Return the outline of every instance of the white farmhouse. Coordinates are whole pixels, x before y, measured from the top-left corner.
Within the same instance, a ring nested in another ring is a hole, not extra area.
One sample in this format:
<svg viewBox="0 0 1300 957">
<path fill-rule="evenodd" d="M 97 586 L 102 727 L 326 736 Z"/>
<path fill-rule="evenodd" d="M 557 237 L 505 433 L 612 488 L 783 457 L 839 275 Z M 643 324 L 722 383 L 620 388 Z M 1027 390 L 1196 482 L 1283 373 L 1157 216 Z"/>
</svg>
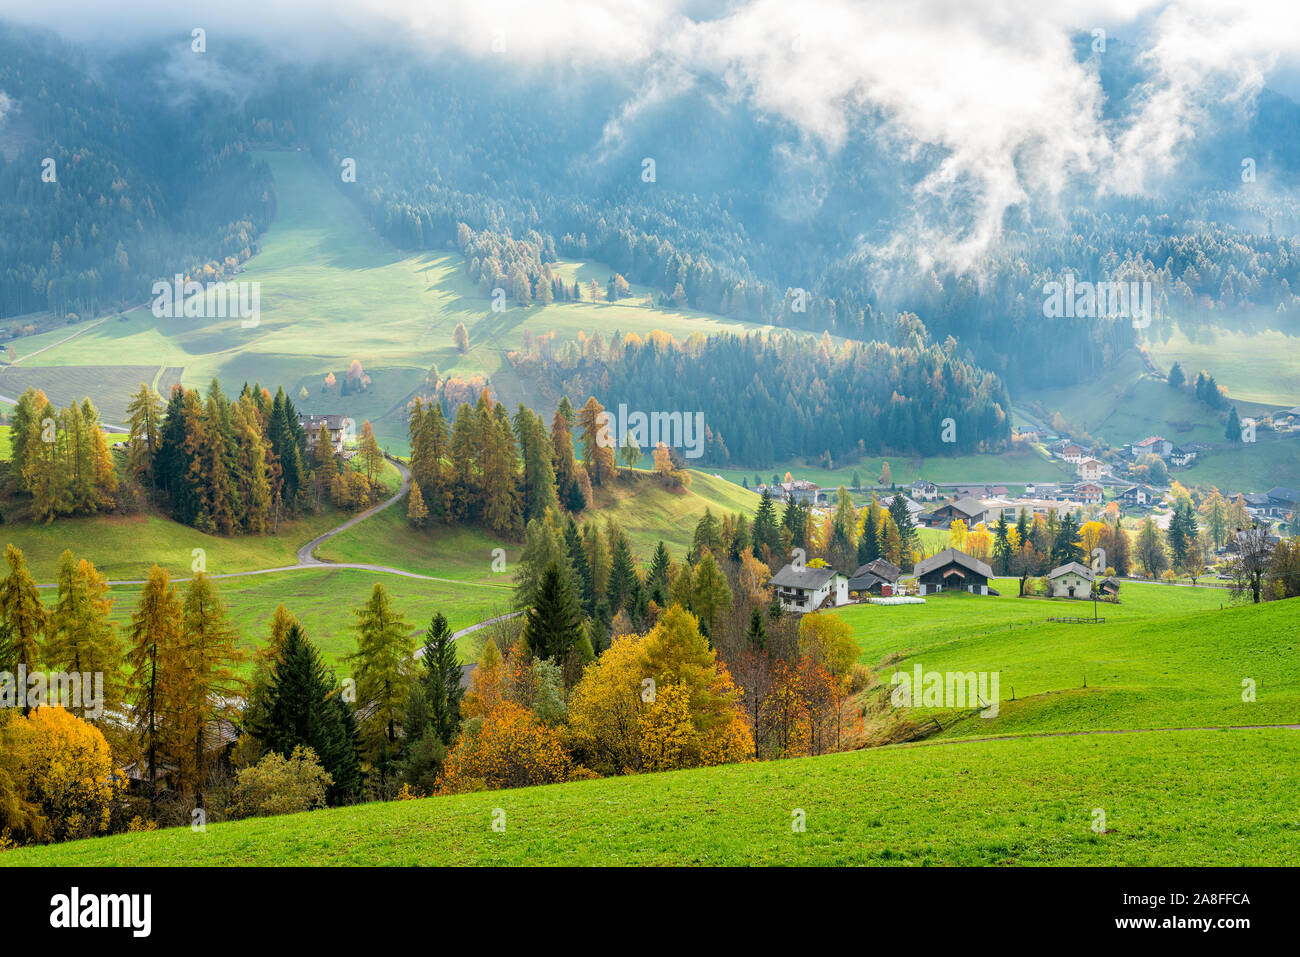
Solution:
<svg viewBox="0 0 1300 957">
<path fill-rule="evenodd" d="M 1079 477 L 1086 482 L 1097 482 L 1102 478 L 1104 471 L 1104 464 L 1095 458 L 1087 458 L 1078 463 L 1077 469 Z"/>
<path fill-rule="evenodd" d="M 1091 596 L 1094 573 L 1088 568 L 1079 562 L 1069 562 L 1050 571 L 1047 576 L 1053 597 L 1066 598 L 1086 598 Z"/>
<path fill-rule="evenodd" d="M 783 608 L 788 611 L 803 613 L 818 610 L 825 602 L 831 606 L 848 604 L 848 578 L 831 567 L 796 566 L 787 564 L 769 580 L 768 584 L 774 588 Z"/>
</svg>

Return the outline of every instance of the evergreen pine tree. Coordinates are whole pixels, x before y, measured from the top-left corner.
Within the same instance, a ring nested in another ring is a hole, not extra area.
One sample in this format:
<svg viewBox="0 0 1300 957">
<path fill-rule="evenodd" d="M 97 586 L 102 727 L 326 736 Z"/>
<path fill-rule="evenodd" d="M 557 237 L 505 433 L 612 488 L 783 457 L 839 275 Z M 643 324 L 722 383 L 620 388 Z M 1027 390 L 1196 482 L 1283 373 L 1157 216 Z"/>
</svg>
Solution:
<svg viewBox="0 0 1300 957">
<path fill-rule="evenodd" d="M 526 612 L 523 633 L 529 647 L 537 657 L 562 663 L 569 650 L 577 644 L 582 628 L 582 620 L 579 605 L 566 574 L 558 562 L 552 562 L 544 571 L 533 605 Z"/>
</svg>

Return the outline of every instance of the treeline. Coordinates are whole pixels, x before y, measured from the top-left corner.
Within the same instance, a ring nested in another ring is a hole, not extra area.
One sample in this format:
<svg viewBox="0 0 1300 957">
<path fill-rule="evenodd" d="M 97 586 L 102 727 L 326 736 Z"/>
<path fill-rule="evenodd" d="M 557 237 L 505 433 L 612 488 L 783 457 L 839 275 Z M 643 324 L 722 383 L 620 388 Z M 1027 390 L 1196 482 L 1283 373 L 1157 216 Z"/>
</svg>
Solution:
<svg viewBox="0 0 1300 957">
<path fill-rule="evenodd" d="M 40 390 L 28 389 L 19 397 L 11 417 L 10 440 L 11 444 L 10 475 L 18 491 L 30 496 L 33 520 L 49 522 L 59 515 L 94 512 L 114 508 L 119 487 L 117 475 L 109 447 L 96 410 L 89 398 L 58 410 Z"/>
<path fill-rule="evenodd" d="M 506 787 L 832 751 L 844 745 L 857 719 L 844 715 L 847 696 L 870 681 L 848 626 L 831 615 L 785 616 L 767 588 L 768 570 L 736 534 L 744 519 L 704 517 L 695 544 L 679 564 L 661 543 L 648 567 L 634 563 L 621 530 L 587 524 L 576 547 L 592 563 L 568 561 L 574 525 L 553 510 L 529 523 L 529 545 L 518 577 L 522 617 L 493 624 L 466 689 L 451 629 L 443 614 L 434 614 L 419 643 L 380 583 L 354 611 L 355 646 L 342 679 L 326 668 L 306 631 L 285 606 L 278 606 L 250 663 L 240 648 L 245 642 L 210 578 L 199 572 L 182 587 L 155 565 L 125 626 L 117 626 L 108 584 L 92 563 L 63 553 L 52 603 L 44 604 L 20 549 L 7 548 L 8 574 L 0 583 L 0 674 L 51 674 L 39 693 L 6 685 L 0 728 L 0 847 L 438 793 Z M 595 615 L 613 614 L 609 633 L 593 648 L 589 595 L 603 587 Z M 93 698 L 88 684 L 73 691 L 62 678 L 74 673 L 103 681 Z"/>
<path fill-rule="evenodd" d="M 520 639 L 534 655 L 552 659 L 573 701 L 585 703 L 594 695 L 615 699 L 597 716 L 569 714 L 575 754 L 587 766 L 608 773 L 660 768 L 625 738 L 636 714 L 634 667 L 641 635 L 656 636 L 668 621 L 688 621 L 693 641 L 715 652 L 720 674 L 735 684 L 745 721 L 734 730 L 739 757 L 775 758 L 830 751 L 843 746 L 852 723 L 841 714 L 848 695 L 869 683 L 870 673 L 856 662 L 858 650 L 847 624 L 831 615 L 786 615 L 769 586 L 770 566 L 757 555 L 774 555 L 766 541 L 784 546 L 781 529 L 764 526 L 764 512 L 753 521 L 741 513 L 718 516 L 707 510 L 695 527 L 691 548 L 676 561 L 661 541 L 645 565 L 635 559 L 626 533 L 613 521 L 577 523 L 555 511 L 528 523 L 526 543 L 516 568 L 516 605 L 525 611 Z M 603 686 L 615 681 L 621 690 Z"/>
<path fill-rule="evenodd" d="M 269 168 L 243 150 L 232 127 L 197 102 L 184 112 L 160 107 L 114 84 L 134 84 L 135 73 L 104 69 L 92 78 L 77 53 L 55 40 L 0 25 L 0 90 L 8 97 L 16 154 L 0 157 L 0 317 L 48 310 L 63 322 L 146 300 L 153 281 L 180 272 L 208 281 L 234 271 L 256 251 L 256 238 L 276 214 L 275 191 Z M 195 137 L 190 126 L 196 110 L 209 117 L 203 137 Z M 162 141 L 170 145 L 164 151 L 141 146 Z"/>
<path fill-rule="evenodd" d="M 228 399 L 215 378 L 204 397 L 197 391 L 176 387 L 164 408 L 159 397 L 143 384 L 128 407 L 130 418 L 129 471 L 136 480 L 163 493 L 176 521 L 220 535 L 274 533 L 281 518 L 314 508 L 327 500 L 343 508 L 364 508 L 374 501 L 385 461 L 369 422 L 363 423 L 355 458 L 345 463 L 324 423 L 320 426 L 310 453 L 306 431 L 291 400 L 280 387 L 274 397 L 259 385 L 245 385 L 235 400 Z"/>
<path fill-rule="evenodd" d="M 282 605 L 277 608 L 264 641 L 246 672 L 243 639 L 210 578 L 198 572 L 182 589 L 155 565 L 126 624 L 118 627 L 107 582 L 90 562 L 65 551 L 60 560 L 57 591 L 50 606 L 43 604 L 20 549 L 7 547 L 8 574 L 0 583 L 0 671 L 7 679 L 0 731 L 0 847 L 171 825 L 292 811 L 353 802 L 385 792 L 371 776 L 377 766 L 385 769 L 388 700 L 378 692 L 393 667 L 409 673 L 406 663 L 382 660 L 392 641 L 410 642 L 406 625 L 379 584 L 356 614 L 352 675 L 342 683 L 328 670 L 298 620 Z M 39 674 L 46 681 L 21 684 L 16 676 Z M 448 630 L 446 650 L 455 662 Z"/>
<path fill-rule="evenodd" d="M 616 450 L 602 443 L 601 413 L 605 410 L 593 396 L 576 412 L 566 396 L 562 398 L 549 427 L 538 414 L 521 404 L 512 420 L 501 402 L 494 402 L 489 389 L 483 386 L 475 403 L 461 403 L 449 424 L 441 403 L 414 399 L 409 418 L 411 486 L 407 520 L 418 528 L 429 522 L 474 522 L 505 538 L 520 539 L 528 521 L 559 507 L 576 514 L 594 503 L 593 486 L 607 485 L 619 477 Z M 575 452 L 575 429 L 580 450 Z"/>
<path fill-rule="evenodd" d="M 380 491 L 385 459 L 368 421 L 362 424 L 354 455 L 346 461 L 323 423 L 311 444 L 291 399 L 279 388 L 274 397 L 259 385 L 244 385 L 236 399 L 229 399 L 215 378 L 205 394 L 177 385 L 166 402 L 144 382 L 128 403 L 129 423 L 123 461 L 114 458 L 90 400 L 57 411 L 41 391 L 29 388 L 18 400 L 12 417 L 10 473 L 17 493 L 30 499 L 32 518 L 49 521 L 60 515 L 136 507 L 149 500 L 169 510 L 174 520 L 209 533 L 225 535 L 274 533 L 282 518 L 318 508 L 325 501 L 347 510 L 373 505 Z"/>
<path fill-rule="evenodd" d="M 851 342 L 836 346 L 825 334 L 820 341 L 795 336 L 723 335 L 679 343 L 662 333 L 646 337 L 615 334 L 607 347 L 597 334 L 582 347 L 569 343 L 556 355 L 547 350 L 510 354 L 519 372 L 539 377 L 551 388 L 591 390 L 611 409 L 624 404 L 629 410 L 702 412 L 706 429 L 703 444 L 704 462 L 762 468 L 798 456 L 836 460 L 881 452 L 935 456 L 1000 450 L 1010 439 L 1009 397 L 1001 380 L 958 357 L 952 341 L 944 348 L 926 344 L 919 333 L 906 346 Z"/>
</svg>

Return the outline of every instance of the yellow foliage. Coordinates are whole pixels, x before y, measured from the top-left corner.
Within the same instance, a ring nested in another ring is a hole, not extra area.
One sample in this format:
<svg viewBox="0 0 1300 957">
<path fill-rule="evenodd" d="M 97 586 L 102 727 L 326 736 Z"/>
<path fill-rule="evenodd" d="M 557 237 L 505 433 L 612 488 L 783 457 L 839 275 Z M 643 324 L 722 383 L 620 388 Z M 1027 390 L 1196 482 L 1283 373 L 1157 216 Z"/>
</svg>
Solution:
<svg viewBox="0 0 1300 957">
<path fill-rule="evenodd" d="M 27 718 L 20 716 L 4 725 L 0 759 L 22 797 L 36 807 L 49 822 L 54 840 L 89 836 L 107 831 L 113 794 L 113 765 L 109 746 L 100 730 L 59 707 L 44 707 L 33 710 Z"/>
</svg>

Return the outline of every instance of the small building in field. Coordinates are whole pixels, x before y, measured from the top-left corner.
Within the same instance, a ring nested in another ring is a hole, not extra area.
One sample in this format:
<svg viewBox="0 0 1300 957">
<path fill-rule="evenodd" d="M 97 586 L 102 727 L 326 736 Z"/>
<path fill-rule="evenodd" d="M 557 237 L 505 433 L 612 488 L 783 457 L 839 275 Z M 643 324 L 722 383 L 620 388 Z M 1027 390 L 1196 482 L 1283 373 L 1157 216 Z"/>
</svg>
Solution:
<svg viewBox="0 0 1300 957">
<path fill-rule="evenodd" d="M 1173 442 L 1159 436 L 1150 436 L 1130 446 L 1133 457 L 1138 458 L 1147 454 L 1154 454 L 1165 460 L 1169 457 L 1173 449 Z"/>
<path fill-rule="evenodd" d="M 847 588 L 850 596 L 872 594 L 889 597 L 894 593 L 901 570 L 884 558 L 879 558 L 863 565 L 848 579 Z"/>
<path fill-rule="evenodd" d="M 989 581 L 994 575 L 989 565 L 955 548 L 950 548 L 917 564 L 914 570 L 919 592 L 922 596 L 946 590 L 962 590 L 987 596 Z"/>
<path fill-rule="evenodd" d="M 931 501 L 937 498 L 939 494 L 938 486 L 935 483 L 923 480 L 916 480 L 909 486 L 910 498 L 916 501 Z"/>
<path fill-rule="evenodd" d="M 1079 562 L 1069 562 L 1050 571 L 1047 576 L 1052 597 L 1065 598 L 1084 598 L 1091 597 L 1092 584 L 1095 576 L 1091 570 Z"/>
<path fill-rule="evenodd" d="M 784 610 L 805 613 L 813 611 L 825 605 L 838 606 L 848 603 L 848 578 L 831 567 L 796 566 L 787 564 L 768 580 L 768 585 L 773 587 Z"/>
<path fill-rule="evenodd" d="M 1107 577 L 1098 582 L 1097 588 L 1104 597 L 1117 597 L 1120 589 L 1120 583 L 1118 579 L 1114 577 Z"/>
</svg>

